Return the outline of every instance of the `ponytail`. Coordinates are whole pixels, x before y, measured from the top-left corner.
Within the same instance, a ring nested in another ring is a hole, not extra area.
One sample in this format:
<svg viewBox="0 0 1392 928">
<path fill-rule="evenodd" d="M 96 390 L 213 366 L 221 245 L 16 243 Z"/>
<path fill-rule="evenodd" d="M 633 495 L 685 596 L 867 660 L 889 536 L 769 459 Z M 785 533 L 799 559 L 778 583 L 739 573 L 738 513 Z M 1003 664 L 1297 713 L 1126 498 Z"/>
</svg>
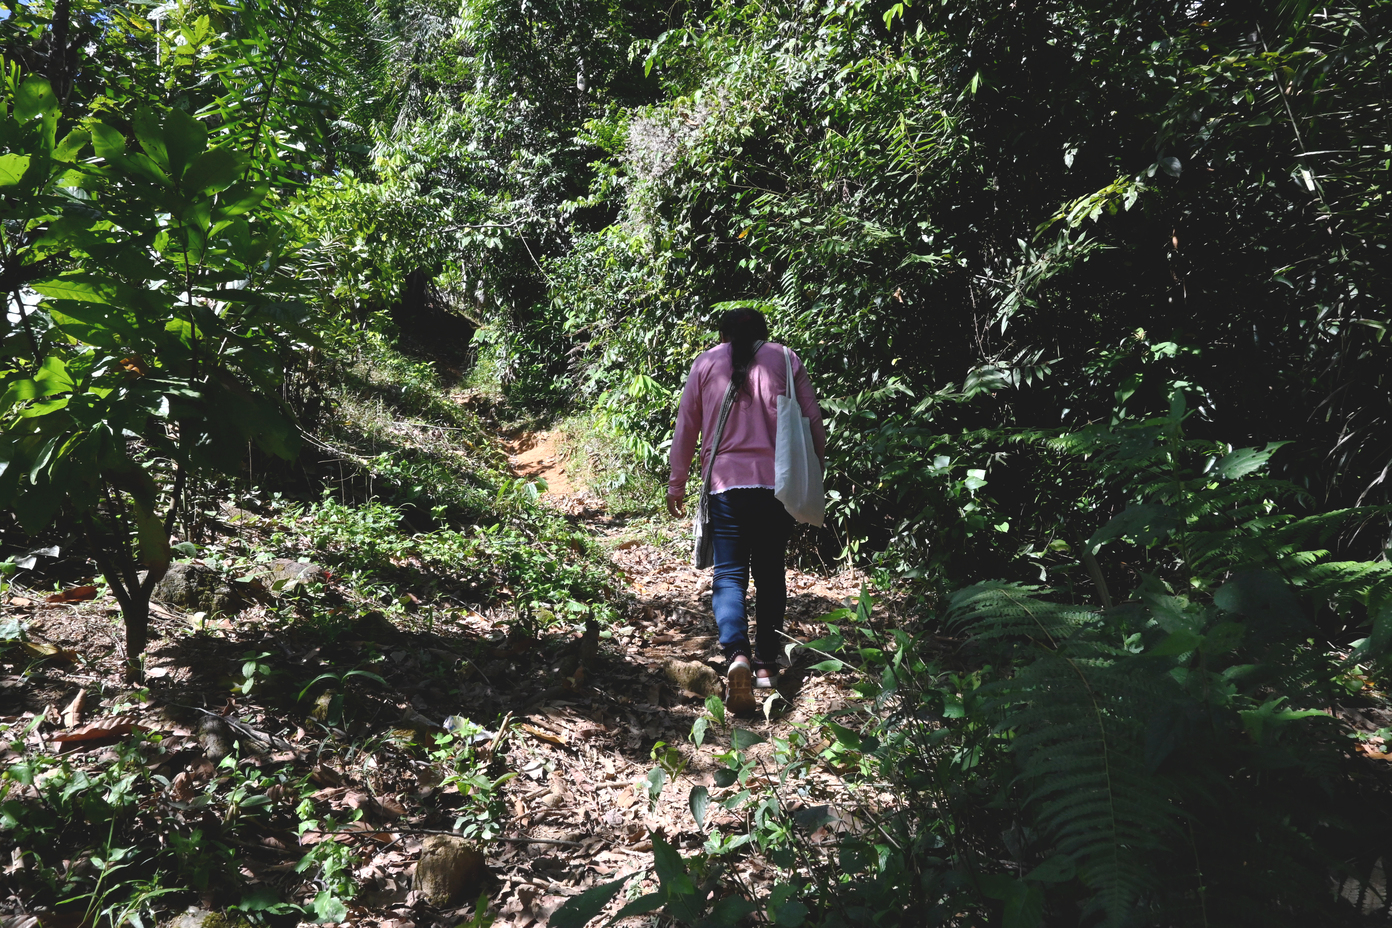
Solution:
<svg viewBox="0 0 1392 928">
<path fill-rule="evenodd" d="M 753 360 L 755 342 L 768 339 L 769 333 L 766 317 L 758 310 L 748 306 L 727 311 L 720 319 L 719 330 L 722 338 L 730 344 L 732 359 L 732 381 L 737 391 L 742 390 L 747 380 L 748 372 Z"/>
</svg>

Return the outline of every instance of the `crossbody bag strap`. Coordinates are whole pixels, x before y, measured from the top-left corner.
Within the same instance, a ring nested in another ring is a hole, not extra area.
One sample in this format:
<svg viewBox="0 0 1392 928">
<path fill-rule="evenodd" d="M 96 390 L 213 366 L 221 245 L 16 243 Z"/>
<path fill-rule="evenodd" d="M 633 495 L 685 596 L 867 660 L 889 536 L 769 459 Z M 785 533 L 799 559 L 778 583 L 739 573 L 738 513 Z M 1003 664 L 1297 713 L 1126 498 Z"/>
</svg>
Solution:
<svg viewBox="0 0 1392 928">
<path fill-rule="evenodd" d="M 732 379 L 725 394 L 713 439 L 709 458 L 706 463 L 702 493 L 708 495 L 713 473 L 713 468 L 728 418 L 736 393 L 732 369 Z M 756 355 L 759 350 L 766 342 L 758 341 L 754 343 L 752 355 Z"/>
<path fill-rule="evenodd" d="M 791 364 L 791 351 L 784 345 L 783 350 L 785 358 L 786 384 L 786 395 L 791 399 L 795 399 L 794 380 L 793 370 Z"/>
<path fill-rule="evenodd" d="M 714 463 L 733 402 L 735 394 L 735 388 L 733 381 L 729 386 L 724 397 L 716 429 L 713 438 L 710 455 L 706 463 L 706 471 L 703 477 L 703 488 L 708 488 L 712 478 Z"/>
</svg>

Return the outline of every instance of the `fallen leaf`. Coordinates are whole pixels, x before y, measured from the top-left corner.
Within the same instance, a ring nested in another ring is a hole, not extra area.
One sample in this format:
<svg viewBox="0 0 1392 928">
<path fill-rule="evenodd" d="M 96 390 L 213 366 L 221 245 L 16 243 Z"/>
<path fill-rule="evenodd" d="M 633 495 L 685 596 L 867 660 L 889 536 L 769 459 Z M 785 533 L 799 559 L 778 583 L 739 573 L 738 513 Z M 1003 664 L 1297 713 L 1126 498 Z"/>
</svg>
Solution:
<svg viewBox="0 0 1392 928">
<path fill-rule="evenodd" d="M 72 701 L 63 711 L 63 725 L 68 728 L 76 728 L 81 722 L 86 706 L 87 696 L 85 688 L 80 688 Z"/>
<path fill-rule="evenodd" d="M 523 723 L 520 728 L 535 737 L 546 742 L 565 747 L 568 743 L 564 737 L 541 729 L 535 726 Z"/>
<path fill-rule="evenodd" d="M 81 728 L 72 731 L 60 732 L 49 736 L 49 740 L 62 743 L 88 741 L 122 737 L 137 729 L 146 730 L 137 724 L 133 716 L 117 716 L 97 720 Z"/>
<path fill-rule="evenodd" d="M 51 658 L 72 663 L 77 661 L 78 655 L 76 651 L 58 646 L 45 641 L 25 640 L 20 642 L 21 646 L 33 656 L 42 659 Z"/>
<path fill-rule="evenodd" d="M 190 773 L 186 770 L 181 772 L 174 777 L 171 783 L 171 795 L 174 801 L 186 803 L 190 801 L 198 794 Z"/>
<path fill-rule="evenodd" d="M 368 793 L 362 790 L 347 790 L 343 798 L 344 803 L 348 808 L 370 811 L 374 809 L 376 803 Z"/>
<path fill-rule="evenodd" d="M 95 599 L 97 595 L 97 586 L 87 585 L 72 588 L 46 597 L 45 602 L 53 604 L 75 603 Z"/>
<path fill-rule="evenodd" d="M 34 601 L 25 597 L 15 597 L 9 600 L 9 605 L 22 608 L 35 605 Z"/>
<path fill-rule="evenodd" d="M 339 786 L 342 782 L 342 777 L 338 772 L 320 763 L 311 773 L 310 777 L 311 781 L 320 786 L 330 787 Z"/>
</svg>

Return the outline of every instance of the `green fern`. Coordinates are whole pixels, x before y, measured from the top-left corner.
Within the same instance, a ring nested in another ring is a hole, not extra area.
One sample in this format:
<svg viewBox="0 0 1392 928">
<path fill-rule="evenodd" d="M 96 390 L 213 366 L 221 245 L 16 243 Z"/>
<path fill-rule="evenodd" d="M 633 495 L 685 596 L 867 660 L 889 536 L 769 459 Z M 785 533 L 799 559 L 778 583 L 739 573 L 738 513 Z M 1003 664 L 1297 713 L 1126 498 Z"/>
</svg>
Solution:
<svg viewBox="0 0 1392 928">
<path fill-rule="evenodd" d="M 1355 660 L 1384 659 L 1392 650 L 1392 564 L 1336 557 L 1352 526 L 1387 516 L 1384 510 L 1299 511 L 1312 502 L 1300 489 L 1260 473 L 1276 448 L 1238 449 L 1183 437 L 1182 409 L 1168 417 L 1122 428 L 1034 438 L 1055 450 L 1084 457 L 1110 499 L 1121 492 L 1129 503 L 1087 541 L 1106 571 L 1113 544 L 1140 553 L 1150 570 L 1130 598 L 1106 611 L 1066 604 L 1064 591 L 1004 582 L 981 583 L 952 595 L 944 617 L 993 665 L 1015 668 L 980 690 L 980 706 L 1017 760 L 1017 785 L 1040 836 L 1031 854 L 1068 860 L 1088 892 L 1077 911 L 1108 926 L 1205 915 L 1204 881 L 1223 886 L 1234 905 L 1258 883 L 1219 851 L 1232 841 L 1227 833 L 1206 829 L 1207 820 L 1224 820 L 1258 849 L 1241 855 L 1280 875 L 1265 891 L 1284 896 L 1283 880 L 1308 898 L 1307 874 L 1348 869 L 1321 855 L 1313 834 L 1332 825 L 1328 815 L 1283 819 L 1272 810 L 1291 805 L 1285 783 L 1318 784 L 1342 777 L 1349 743 L 1325 709 L 1337 701 Z M 1333 613 L 1348 627 L 1364 624 L 1372 630 L 1364 644 L 1347 657 L 1317 643 L 1316 618 Z"/>
<path fill-rule="evenodd" d="M 1121 662 L 1132 655 L 1107 643 L 1102 615 L 1040 599 L 1033 588 L 1016 584 L 986 583 L 958 592 L 949 606 L 949 620 L 971 632 L 978 643 L 1000 647 L 1013 639 L 1043 652 L 1011 677 L 987 688 L 988 711 L 998 712 L 1000 729 L 1013 733 L 1012 750 L 1018 757 L 1028 805 L 1056 852 L 1070 859 L 1093 894 L 1086 911 L 1101 911 L 1106 925 L 1124 925 L 1141 897 L 1156 890 L 1151 858 L 1165 840 L 1177 834 L 1177 817 L 1168 783 L 1146 767 L 1144 721 L 1157 706 L 1176 697 L 1176 687 L 1167 677 L 1144 674 Z"/>
</svg>

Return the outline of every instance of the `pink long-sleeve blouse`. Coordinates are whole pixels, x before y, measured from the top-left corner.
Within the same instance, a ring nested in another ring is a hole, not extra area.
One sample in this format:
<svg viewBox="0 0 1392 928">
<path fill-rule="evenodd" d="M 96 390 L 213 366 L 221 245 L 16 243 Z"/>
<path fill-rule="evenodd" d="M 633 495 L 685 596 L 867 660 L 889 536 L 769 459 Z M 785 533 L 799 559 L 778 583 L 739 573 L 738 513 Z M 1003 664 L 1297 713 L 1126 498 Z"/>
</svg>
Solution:
<svg viewBox="0 0 1392 928">
<path fill-rule="evenodd" d="M 777 397 L 786 392 L 786 375 L 782 344 L 765 343 L 757 352 L 750 367 L 747 382 L 734 400 L 715 461 L 711 493 L 738 488 L 773 488 Z M 733 368 L 730 344 L 724 343 L 701 354 L 694 362 L 680 401 L 670 457 L 671 471 L 669 494 L 683 494 L 699 435 L 713 437 Z M 817 456 L 825 460 L 825 431 L 814 388 L 797 354 L 792 352 L 794 390 L 803 414 L 809 419 Z M 704 439 L 698 476 L 704 473 L 709 451 Z"/>
</svg>

